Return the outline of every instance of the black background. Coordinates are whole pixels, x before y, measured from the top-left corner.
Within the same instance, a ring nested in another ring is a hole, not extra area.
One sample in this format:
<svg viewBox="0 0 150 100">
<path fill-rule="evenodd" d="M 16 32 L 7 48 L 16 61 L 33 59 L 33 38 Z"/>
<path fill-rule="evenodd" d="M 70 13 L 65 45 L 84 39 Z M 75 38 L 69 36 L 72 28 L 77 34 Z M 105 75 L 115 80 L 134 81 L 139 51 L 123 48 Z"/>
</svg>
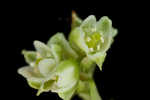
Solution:
<svg viewBox="0 0 150 100">
<path fill-rule="evenodd" d="M 141 33 L 137 30 L 140 30 L 140 22 L 143 17 L 139 16 L 139 13 L 135 15 L 136 9 L 130 9 L 122 10 L 118 7 L 117 9 L 107 9 L 101 6 L 94 5 L 94 7 L 90 6 L 84 7 L 84 5 L 81 7 L 69 7 L 56 5 L 50 4 L 52 5 L 47 5 L 25 4 L 24 3 L 18 4 L 13 4 L 7 8 L 7 12 L 5 12 L 5 23 L 2 25 L 7 27 L 4 32 L 4 39 L 5 41 L 4 46 L 7 53 L 5 66 L 7 65 L 4 78 L 5 79 L 4 83 L 7 87 L 3 93 L 15 99 L 19 100 L 22 98 L 26 99 L 30 99 L 47 100 L 45 99 L 54 100 L 62 100 L 54 93 L 43 93 L 38 97 L 35 95 L 36 91 L 28 86 L 25 79 L 17 73 L 17 69 L 25 65 L 26 64 L 22 55 L 21 54 L 22 49 L 30 50 L 34 50 L 33 43 L 34 40 L 39 40 L 46 43 L 49 38 L 57 32 L 63 32 L 67 38 L 70 31 L 71 19 L 71 13 L 73 9 L 83 20 L 89 15 L 95 15 L 97 19 L 101 18 L 103 16 L 108 16 L 112 21 L 114 27 L 118 29 L 119 33 L 115 38 L 115 41 L 112 46 L 109 50 L 105 61 L 103 67 L 102 73 L 97 67 L 94 77 L 101 96 L 102 96 L 103 100 L 122 100 L 134 94 L 132 92 L 136 87 L 133 81 L 140 77 L 135 75 L 139 62 L 135 59 L 140 59 L 138 51 L 140 49 L 139 46 L 143 46 L 141 42 L 140 42 L 142 38 Z M 77 96 L 73 100 L 80 100 Z M 136 64 L 132 62 L 137 62 Z"/>
</svg>

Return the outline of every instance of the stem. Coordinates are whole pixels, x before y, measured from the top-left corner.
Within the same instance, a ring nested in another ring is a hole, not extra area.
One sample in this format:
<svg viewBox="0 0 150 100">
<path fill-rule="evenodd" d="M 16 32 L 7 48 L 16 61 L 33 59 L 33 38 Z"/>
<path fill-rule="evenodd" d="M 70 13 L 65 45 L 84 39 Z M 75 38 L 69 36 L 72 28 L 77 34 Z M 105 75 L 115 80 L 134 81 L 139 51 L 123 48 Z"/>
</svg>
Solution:
<svg viewBox="0 0 150 100">
<path fill-rule="evenodd" d="M 95 83 L 93 79 L 91 79 L 90 81 L 89 79 L 90 88 L 90 92 L 91 100 L 102 100 L 102 98 L 100 96 Z"/>
</svg>

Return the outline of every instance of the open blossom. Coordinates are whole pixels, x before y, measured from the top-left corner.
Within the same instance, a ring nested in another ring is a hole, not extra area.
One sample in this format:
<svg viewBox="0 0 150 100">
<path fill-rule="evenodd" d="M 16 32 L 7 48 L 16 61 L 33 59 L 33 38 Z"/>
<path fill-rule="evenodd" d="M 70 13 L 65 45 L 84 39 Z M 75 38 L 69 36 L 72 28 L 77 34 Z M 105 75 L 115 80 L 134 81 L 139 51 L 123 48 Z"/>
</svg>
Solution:
<svg viewBox="0 0 150 100">
<path fill-rule="evenodd" d="M 92 16 L 87 17 L 82 23 L 71 32 L 70 37 L 70 44 L 71 42 L 73 49 L 74 47 L 76 51 L 84 51 L 81 53 L 85 53 L 86 56 L 88 56 L 88 58 L 97 63 L 101 69 L 101 67 L 103 62 L 106 55 L 106 52 L 110 47 L 113 41 L 113 39 L 116 35 L 117 34 L 117 30 L 116 29 L 112 27 L 112 23 L 110 19 L 109 18 L 105 16 L 103 17 L 98 21 L 97 22 L 95 16 L 91 15 Z"/>
</svg>

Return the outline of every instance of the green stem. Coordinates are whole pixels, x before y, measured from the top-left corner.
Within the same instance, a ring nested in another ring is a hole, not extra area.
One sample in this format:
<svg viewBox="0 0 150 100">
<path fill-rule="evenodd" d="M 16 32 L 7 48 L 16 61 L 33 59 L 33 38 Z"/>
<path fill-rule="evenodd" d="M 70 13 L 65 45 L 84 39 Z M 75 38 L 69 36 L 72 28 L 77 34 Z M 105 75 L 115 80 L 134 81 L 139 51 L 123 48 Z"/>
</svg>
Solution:
<svg viewBox="0 0 150 100">
<path fill-rule="evenodd" d="M 100 96 L 95 83 L 93 79 L 91 79 L 90 81 L 89 79 L 90 89 L 90 94 L 91 100 L 102 100 L 102 98 Z"/>
</svg>

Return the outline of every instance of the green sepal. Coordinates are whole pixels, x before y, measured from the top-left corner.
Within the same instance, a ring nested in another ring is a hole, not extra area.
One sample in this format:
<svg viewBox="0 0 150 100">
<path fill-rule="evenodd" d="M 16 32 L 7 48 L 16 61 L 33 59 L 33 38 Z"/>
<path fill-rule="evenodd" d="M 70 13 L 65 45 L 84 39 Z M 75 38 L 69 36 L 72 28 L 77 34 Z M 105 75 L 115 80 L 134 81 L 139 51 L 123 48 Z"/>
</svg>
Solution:
<svg viewBox="0 0 150 100">
<path fill-rule="evenodd" d="M 73 10 L 72 12 L 72 20 L 71 29 L 73 30 L 75 28 L 80 26 L 82 22 L 82 21 Z"/>
<path fill-rule="evenodd" d="M 71 58 L 78 58 L 78 56 L 76 52 L 71 48 L 68 42 L 65 38 L 63 34 L 64 33 L 56 33 L 55 35 L 50 38 L 47 44 L 50 48 L 51 44 L 56 44 L 61 46 L 63 53 L 63 57 L 64 59 Z"/>
<path fill-rule="evenodd" d="M 44 77 L 51 75 L 49 74 L 53 74 L 56 68 L 56 63 L 54 59 L 44 59 L 40 61 L 38 65 L 39 72 L 44 76 L 46 76 Z"/>
<path fill-rule="evenodd" d="M 57 65 L 62 59 L 63 52 L 61 46 L 56 44 L 51 44 L 51 47 L 50 47 L 53 55 L 55 59 Z"/>
<path fill-rule="evenodd" d="M 35 89 L 39 89 L 40 88 L 42 83 L 44 79 L 44 78 L 38 71 L 36 66 L 36 68 L 34 67 L 35 68 L 28 66 L 24 66 L 26 67 L 23 67 L 19 69 L 18 68 L 18 73 L 27 79 L 27 81 L 30 87 Z"/>
<path fill-rule="evenodd" d="M 40 74 L 37 68 L 38 67 L 34 67 L 34 68 L 29 66 L 25 66 L 23 67 L 18 69 L 18 73 L 24 77 L 29 80 L 37 81 L 41 82 L 42 81 L 44 77 Z"/>
<path fill-rule="evenodd" d="M 118 30 L 116 28 L 112 28 L 112 36 L 114 37 L 118 34 Z"/>
<path fill-rule="evenodd" d="M 57 88 L 56 92 L 62 92 L 62 93 L 67 91 L 74 87 L 77 83 L 79 79 L 79 64 L 74 60 L 64 60 L 66 61 L 62 61 L 57 67 L 56 71 L 58 78 L 57 82 L 58 90 Z"/>
<path fill-rule="evenodd" d="M 22 50 L 22 54 L 24 55 L 25 60 L 30 66 L 34 66 L 34 64 L 36 61 L 37 57 L 37 53 L 34 51 L 30 51 Z"/>
<path fill-rule="evenodd" d="M 38 81 L 27 80 L 28 83 L 30 87 L 34 88 L 35 89 L 40 89 L 40 88 L 42 84 L 42 82 Z"/>
<path fill-rule="evenodd" d="M 65 92 L 58 92 L 59 96 L 60 97 L 64 100 L 71 100 L 71 99 L 73 96 L 75 92 L 76 88 L 75 86 L 69 90 Z"/>
<path fill-rule="evenodd" d="M 35 42 L 34 40 L 34 44 L 35 48 L 40 55 L 40 56 L 44 58 L 47 57 L 45 58 L 52 57 L 52 54 L 50 48 L 42 42 L 36 40 Z"/>
<path fill-rule="evenodd" d="M 87 57 L 84 57 L 80 63 L 81 69 L 83 72 L 90 73 L 88 72 L 92 71 L 93 67 L 95 67 L 95 64 L 93 60 L 89 59 L 89 57 L 85 56 Z"/>
<path fill-rule="evenodd" d="M 42 83 L 36 95 L 38 96 L 43 92 L 49 92 L 52 88 L 55 81 L 56 80 L 47 80 L 49 81 L 42 82 Z"/>
<path fill-rule="evenodd" d="M 101 33 L 105 36 L 111 35 L 110 34 L 112 26 L 112 23 L 110 19 L 106 16 L 103 17 L 97 22 L 96 27 L 97 31 Z"/>
<path fill-rule="evenodd" d="M 90 59 L 95 62 L 98 66 L 101 71 L 102 69 L 102 65 L 105 59 L 106 55 L 106 53 L 105 53 L 97 52 L 99 53 L 91 54 L 88 55 L 89 59 Z"/>
<path fill-rule="evenodd" d="M 80 26 L 85 33 L 89 35 L 96 31 L 96 19 L 94 15 L 92 15 L 88 16 L 82 23 L 81 26 Z"/>
<path fill-rule="evenodd" d="M 44 91 L 49 91 L 52 87 L 55 81 L 56 80 L 50 80 L 45 82 L 44 81 L 44 86 L 43 87 Z"/>
<path fill-rule="evenodd" d="M 112 30 L 112 23 L 110 19 L 107 17 L 105 16 L 101 18 L 97 23 L 97 31 L 103 34 L 104 42 L 101 47 L 100 52 L 105 52 L 109 49 L 112 42 L 113 37 Z M 113 30 L 115 31 L 117 30 Z M 115 32 L 114 33 L 115 36 Z"/>
<path fill-rule="evenodd" d="M 83 53 L 88 53 L 89 52 L 88 47 L 86 44 L 84 39 L 85 35 L 81 28 L 76 28 L 70 33 L 69 40 L 69 41 L 74 49 L 78 52 L 80 52 L 81 55 L 86 55 Z"/>
</svg>

